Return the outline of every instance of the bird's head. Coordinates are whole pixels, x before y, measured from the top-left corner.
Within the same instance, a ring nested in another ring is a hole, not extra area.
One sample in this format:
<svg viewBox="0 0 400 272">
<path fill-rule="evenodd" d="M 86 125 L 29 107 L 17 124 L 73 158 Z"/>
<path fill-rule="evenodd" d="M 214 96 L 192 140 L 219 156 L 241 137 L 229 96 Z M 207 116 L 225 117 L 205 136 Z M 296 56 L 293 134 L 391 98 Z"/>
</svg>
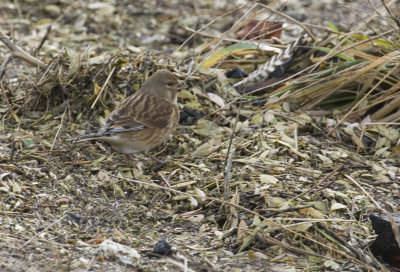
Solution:
<svg viewBox="0 0 400 272">
<path fill-rule="evenodd" d="M 142 85 L 141 90 L 152 93 L 167 100 L 175 105 L 177 102 L 177 97 L 176 93 L 178 89 L 179 85 L 179 81 L 177 79 L 174 74 L 167 70 L 163 69 L 156 72 L 146 80 L 144 84 Z"/>
</svg>

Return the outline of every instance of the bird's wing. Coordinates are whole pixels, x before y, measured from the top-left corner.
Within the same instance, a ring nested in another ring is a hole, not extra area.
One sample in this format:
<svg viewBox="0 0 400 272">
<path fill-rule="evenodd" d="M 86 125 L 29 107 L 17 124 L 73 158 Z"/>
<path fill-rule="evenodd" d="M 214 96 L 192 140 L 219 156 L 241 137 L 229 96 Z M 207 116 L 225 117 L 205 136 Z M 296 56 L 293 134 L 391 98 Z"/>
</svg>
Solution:
<svg viewBox="0 0 400 272">
<path fill-rule="evenodd" d="M 99 129 L 99 134 L 126 131 L 138 130 L 146 128 L 160 128 L 172 126 L 172 123 L 176 122 L 177 109 L 174 108 L 177 107 L 162 98 L 143 92 L 139 92 L 129 97 L 120 104 L 111 114 L 106 121 L 106 124 Z"/>
</svg>

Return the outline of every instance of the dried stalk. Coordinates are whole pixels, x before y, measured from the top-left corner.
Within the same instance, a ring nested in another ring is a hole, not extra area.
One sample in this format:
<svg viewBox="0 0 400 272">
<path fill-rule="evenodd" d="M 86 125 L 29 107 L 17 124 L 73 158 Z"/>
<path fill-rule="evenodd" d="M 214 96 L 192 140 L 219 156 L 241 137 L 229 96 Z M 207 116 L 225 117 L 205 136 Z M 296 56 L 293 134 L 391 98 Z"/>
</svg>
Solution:
<svg viewBox="0 0 400 272">
<path fill-rule="evenodd" d="M 16 57 L 34 66 L 36 66 L 42 68 L 46 67 L 46 64 L 34 57 L 19 47 L 13 44 L 9 38 L 0 30 L 0 41 L 4 43 L 9 49 L 14 57 Z"/>
</svg>

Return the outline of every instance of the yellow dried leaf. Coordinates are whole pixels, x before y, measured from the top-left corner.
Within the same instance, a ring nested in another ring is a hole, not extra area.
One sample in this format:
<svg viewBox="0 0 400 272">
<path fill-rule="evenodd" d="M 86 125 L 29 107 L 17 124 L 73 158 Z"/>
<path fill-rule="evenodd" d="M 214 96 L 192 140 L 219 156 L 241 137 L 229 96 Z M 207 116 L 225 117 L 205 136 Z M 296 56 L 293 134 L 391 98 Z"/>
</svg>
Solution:
<svg viewBox="0 0 400 272">
<path fill-rule="evenodd" d="M 262 113 L 258 112 L 256 115 L 255 114 L 251 120 L 251 123 L 258 125 L 262 124 L 263 122 L 263 117 Z"/>
<path fill-rule="evenodd" d="M 205 199 L 206 195 L 205 192 L 200 189 L 196 187 L 194 189 L 194 193 L 202 203 L 203 201 L 207 200 Z"/>
<path fill-rule="evenodd" d="M 300 212 L 303 215 L 307 217 L 309 217 L 319 219 L 325 219 L 325 218 L 324 214 L 317 210 L 312 207 L 308 207 L 310 208 L 301 209 Z"/>
<path fill-rule="evenodd" d="M 93 91 L 95 95 L 98 95 L 100 92 L 102 88 L 103 87 L 99 86 L 96 82 L 94 85 L 94 91 Z"/>
<path fill-rule="evenodd" d="M 195 128 L 193 128 L 193 131 L 199 135 L 211 138 L 217 138 L 222 137 L 222 131 L 223 131 L 218 125 L 213 122 L 204 119 L 200 119 L 197 123 Z"/>
<path fill-rule="evenodd" d="M 273 176 L 265 174 L 261 174 L 260 177 L 260 182 L 264 184 L 277 184 L 277 183 L 279 180 Z"/>
<path fill-rule="evenodd" d="M 16 182 L 14 182 L 12 186 L 12 191 L 15 193 L 21 192 L 21 186 Z"/>
<path fill-rule="evenodd" d="M 252 53 L 257 49 L 257 45 L 250 43 L 237 43 L 239 44 L 234 44 L 220 50 L 216 53 L 208 58 L 207 60 L 203 62 L 202 67 L 208 68 L 211 67 L 221 61 L 227 57 L 232 54 L 247 54 Z"/>
<path fill-rule="evenodd" d="M 346 205 L 339 203 L 333 203 L 331 206 L 331 211 L 346 209 L 347 207 Z"/>
</svg>

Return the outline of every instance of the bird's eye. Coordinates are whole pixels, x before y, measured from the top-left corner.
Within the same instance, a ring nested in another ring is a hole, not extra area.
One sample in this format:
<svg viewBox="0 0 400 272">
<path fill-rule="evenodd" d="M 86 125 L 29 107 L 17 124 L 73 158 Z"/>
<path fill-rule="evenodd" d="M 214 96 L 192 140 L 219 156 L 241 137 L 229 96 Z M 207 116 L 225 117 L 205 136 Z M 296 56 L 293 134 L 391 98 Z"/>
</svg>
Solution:
<svg viewBox="0 0 400 272">
<path fill-rule="evenodd" d="M 167 86 L 172 87 L 175 85 L 173 82 L 169 82 L 168 81 Z"/>
</svg>

